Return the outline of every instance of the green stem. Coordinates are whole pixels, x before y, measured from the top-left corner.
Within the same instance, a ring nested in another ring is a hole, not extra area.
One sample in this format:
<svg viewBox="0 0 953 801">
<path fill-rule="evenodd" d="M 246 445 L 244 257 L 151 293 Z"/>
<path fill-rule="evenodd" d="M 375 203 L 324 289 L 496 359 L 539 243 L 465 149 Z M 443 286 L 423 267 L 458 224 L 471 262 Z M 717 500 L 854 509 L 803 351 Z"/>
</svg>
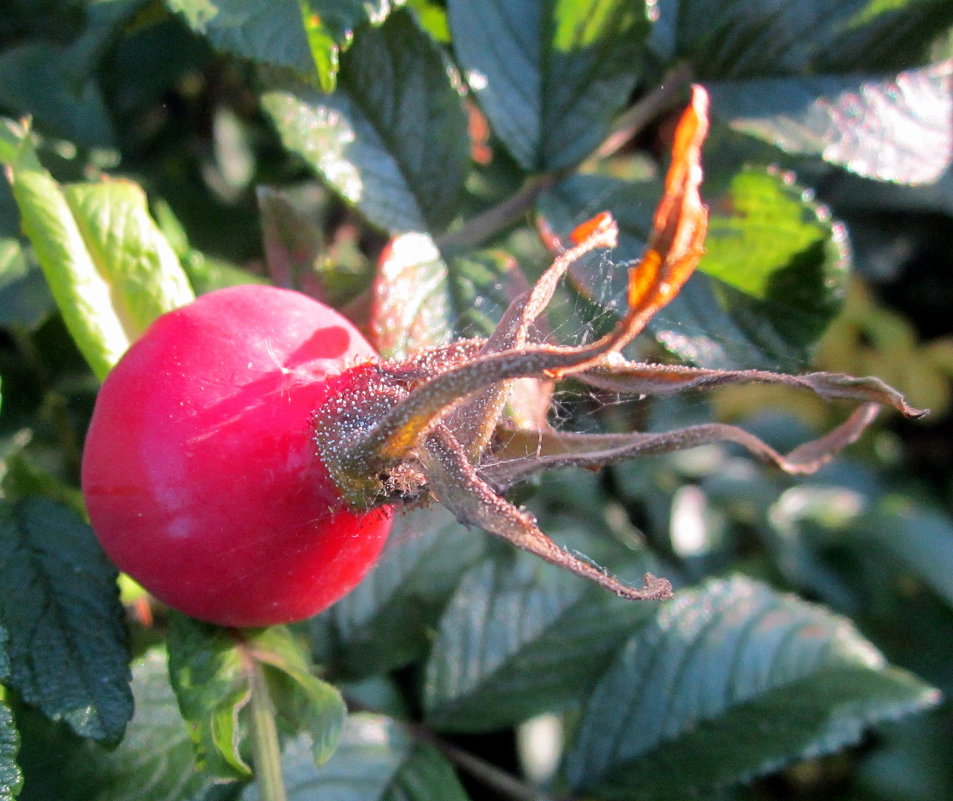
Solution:
<svg viewBox="0 0 953 801">
<path fill-rule="evenodd" d="M 287 797 L 281 767 L 281 754 L 275 718 L 275 711 L 260 663 L 252 658 L 249 675 L 251 694 L 250 704 L 252 743 L 252 760 L 261 801 L 286 801 Z"/>
</svg>

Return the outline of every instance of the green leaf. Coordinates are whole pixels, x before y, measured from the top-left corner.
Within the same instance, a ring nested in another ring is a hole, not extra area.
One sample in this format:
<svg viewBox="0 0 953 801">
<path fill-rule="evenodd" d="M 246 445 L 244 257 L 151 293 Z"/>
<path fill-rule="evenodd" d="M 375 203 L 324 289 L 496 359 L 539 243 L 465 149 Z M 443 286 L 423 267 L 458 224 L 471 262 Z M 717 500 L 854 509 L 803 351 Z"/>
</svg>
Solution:
<svg viewBox="0 0 953 801">
<path fill-rule="evenodd" d="M 468 571 L 442 617 L 426 670 L 424 705 L 428 721 L 442 729 L 467 732 L 504 728 L 541 712 L 557 710 L 576 697 L 604 669 L 609 658 L 629 631 L 652 610 L 652 605 L 627 603 L 571 574 L 523 554 L 501 561 L 485 560 Z"/>
<path fill-rule="evenodd" d="M 127 348 L 158 315 L 188 302 L 195 297 L 174 253 L 148 213 L 145 195 L 139 186 L 126 180 L 118 180 L 60 186 L 45 172 L 28 169 L 14 169 L 12 185 L 22 222 L 72 337 L 98 377 L 103 378 Z"/>
<path fill-rule="evenodd" d="M 164 0 L 169 7 L 180 14 L 194 31 L 206 36 L 215 48 L 259 63 L 291 68 L 305 78 L 316 76 L 322 91 L 334 90 L 340 54 L 348 47 L 357 28 L 366 22 L 381 23 L 395 7 L 402 5 L 402 0 Z"/>
<path fill-rule="evenodd" d="M 97 83 L 86 75 L 75 75 L 72 55 L 69 50 L 49 42 L 32 41 L 0 51 L 0 105 L 20 115 L 32 115 L 38 126 L 54 135 L 67 139 L 80 146 L 101 147 L 112 145 L 114 137 L 110 116 Z"/>
<path fill-rule="evenodd" d="M 866 178 L 912 185 L 934 183 L 953 162 L 953 63 L 945 62 L 886 78 L 854 75 L 714 83 L 707 86 L 712 98 L 712 115 L 726 121 L 733 129 L 769 142 L 790 154 L 815 156 Z"/>
<path fill-rule="evenodd" d="M 926 46 L 951 20 L 951 8 L 944 0 L 843 0 L 809 0 L 779 3 L 774 0 L 681 0 L 677 3 L 659 3 L 662 28 L 668 35 L 652 41 L 658 53 L 667 60 L 688 59 L 697 77 L 704 80 L 797 75 L 830 71 L 842 72 L 895 64 L 907 65 L 921 60 Z"/>
<path fill-rule="evenodd" d="M 248 661 L 244 659 L 240 641 L 234 631 L 204 624 L 173 612 L 169 636 L 169 672 L 182 715 L 188 723 L 195 747 L 196 759 L 199 768 L 210 775 L 224 779 L 249 778 L 252 772 L 240 752 L 239 711 L 249 702 L 251 695 Z"/>
<path fill-rule="evenodd" d="M 818 338 L 838 310 L 846 278 L 848 253 L 843 229 L 786 173 L 749 167 L 732 175 L 723 193 L 711 200 L 710 231 L 699 270 L 708 275 L 695 275 L 672 302 L 655 317 L 649 328 L 660 342 L 683 359 L 706 367 L 737 368 L 800 369 L 806 356 L 806 348 Z M 600 176 L 577 176 L 562 181 L 540 198 L 539 210 L 552 229 L 564 237 L 583 219 L 605 208 L 617 216 L 621 229 L 619 247 L 611 253 L 615 268 L 599 255 L 575 264 L 570 274 L 575 287 L 586 297 L 618 313 L 624 305 L 627 270 L 620 262 L 641 258 L 661 189 L 655 182 L 626 182 Z"/>
<path fill-rule="evenodd" d="M 382 27 L 365 29 L 343 59 L 338 89 L 331 95 L 324 94 L 286 72 L 267 71 L 262 101 L 287 148 L 303 157 L 337 193 L 353 204 L 374 224 L 391 232 L 442 230 L 455 215 L 469 162 L 469 142 L 461 99 L 451 84 L 443 57 L 434 42 L 417 27 L 409 13 L 394 13 Z"/>
<path fill-rule="evenodd" d="M 15 763 L 19 744 L 19 735 L 9 708 L 6 704 L 2 687 L 0 687 L 0 801 L 12 801 L 17 795 L 22 785 L 23 778 L 19 766 Z M 7 652 L 8 635 L 0 624 L 0 681 L 6 681 L 9 675 L 10 667 Z"/>
<path fill-rule="evenodd" d="M 313 759 L 318 763 L 325 761 L 335 749 L 345 714 L 343 700 L 336 689 L 312 675 L 310 665 L 298 642 L 284 627 L 241 631 L 208 625 L 174 613 L 169 637 L 170 673 L 183 717 L 189 722 L 199 767 L 210 775 L 222 778 L 247 778 L 252 774 L 242 754 L 242 727 L 239 714 L 251 700 L 252 692 L 269 692 L 271 702 L 287 728 L 294 733 L 305 727 L 313 744 Z M 264 666 L 271 668 L 265 672 L 266 686 L 253 675 Z"/>
<path fill-rule="evenodd" d="M 269 677 L 275 690 L 273 700 L 279 715 L 283 715 L 295 733 L 303 727 L 309 734 L 313 744 L 313 758 L 318 765 L 324 763 L 337 747 L 346 713 L 344 701 L 336 688 L 312 675 L 312 668 L 300 644 L 285 627 L 275 626 L 248 635 L 247 647 L 252 658 L 274 669 Z"/>
<path fill-rule="evenodd" d="M 109 790 L 99 798 L 107 798 L 111 801 L 174 801 L 198 795 L 199 790 L 211 784 L 209 777 L 200 773 L 194 764 L 192 744 L 169 681 L 166 655 L 160 649 L 155 649 L 133 665 L 133 689 L 136 711 L 120 747 L 109 753 L 99 752 L 96 762 L 100 780 Z"/>
<path fill-rule="evenodd" d="M 891 70 L 902 69 L 927 60 L 931 46 L 953 22 L 953 6 L 945 0 L 861 0 L 840 28 L 826 33 L 836 33 L 829 45 L 816 57 L 815 72 L 843 72 L 876 69 Z"/>
<path fill-rule="evenodd" d="M 333 760 L 317 769 L 310 757 L 310 743 L 302 736 L 285 746 L 283 754 L 283 769 L 289 801 L 312 801 L 317 798 L 339 801 L 466 801 L 467 797 L 452 768 L 438 751 L 430 745 L 415 742 L 393 721 L 385 717 L 367 714 L 350 715 L 345 725 L 340 747 Z M 242 797 L 243 801 L 256 801 L 260 798 L 257 786 L 248 786 Z"/>
<path fill-rule="evenodd" d="M 0 624 L 0 682 L 5 682 L 9 678 L 10 672 L 10 665 L 8 653 L 8 643 L 9 637 L 5 628 Z"/>
<path fill-rule="evenodd" d="M 945 602 L 953 607 L 953 587 L 949 579 L 953 572 L 953 523 L 948 516 L 939 511 L 911 504 L 902 499 L 888 496 L 876 512 L 865 517 L 858 525 L 858 538 L 862 543 L 869 537 L 918 576 Z"/>
<path fill-rule="evenodd" d="M 302 26 L 301 10 L 296 0 L 165 0 L 167 7 L 181 15 L 192 30 L 206 37 L 215 48 L 249 60 L 291 68 L 305 75 L 313 74 L 315 67 L 307 36 Z"/>
<path fill-rule="evenodd" d="M 19 745 L 19 736 L 10 709 L 4 701 L 0 698 L 0 801 L 11 801 L 17 797 L 22 786 L 23 780 L 22 772 L 15 762 Z"/>
<path fill-rule="evenodd" d="M 141 9 L 151 0 L 93 0 L 85 5 L 85 26 L 80 36 L 72 42 L 69 49 L 70 67 L 75 76 L 83 76 L 92 74 L 104 53 L 114 41 L 119 30 Z"/>
<path fill-rule="evenodd" d="M 479 532 L 466 530 L 443 507 L 436 506 L 397 516 L 386 549 L 372 572 L 350 594 L 308 623 L 318 658 L 332 663 L 336 670 L 351 676 L 364 676 L 382 673 L 405 665 L 426 653 L 438 618 L 464 571 L 483 553 L 486 537 Z"/>
<path fill-rule="evenodd" d="M 116 583 L 116 571 L 100 549 L 91 529 L 71 510 L 38 496 L 15 504 L 0 504 L 0 618 L 9 632 L 10 682 L 24 700 L 40 708 L 50 719 L 66 721 L 79 735 L 110 742 L 119 740 L 132 713 L 125 628 Z"/>
<path fill-rule="evenodd" d="M 48 316 L 56 307 L 40 270 L 30 264 L 22 245 L 15 238 L 0 238 L 0 326 L 5 327 L 16 325 L 32 328 Z"/>
<path fill-rule="evenodd" d="M 625 104 L 635 84 L 648 26 L 645 4 L 639 0 L 556 0 L 547 3 L 540 0 L 450 0 L 447 5 L 456 56 L 469 86 L 478 99 L 493 128 L 520 165 L 527 171 L 556 170 L 573 166 L 590 154 L 603 138 L 613 117 Z"/>
<path fill-rule="evenodd" d="M 826 754 L 858 740 L 866 727 L 937 703 L 939 693 L 907 673 L 887 665 L 882 655 L 843 618 L 747 579 L 715 580 L 699 589 L 680 593 L 629 639 L 588 699 L 577 732 L 565 758 L 565 773 L 574 789 L 602 797 L 647 801 L 709 794 L 713 788 L 769 772 L 790 761 Z"/>
<path fill-rule="evenodd" d="M 34 718 L 25 714 L 21 760 L 30 797 L 68 801 L 179 801 L 202 798 L 213 785 L 213 779 L 197 770 L 188 728 L 180 713 L 169 679 L 165 652 L 157 647 L 132 664 L 132 689 L 135 701 L 135 713 L 120 744 L 111 750 L 88 741 L 79 741 L 61 729 L 42 725 Z"/>
</svg>

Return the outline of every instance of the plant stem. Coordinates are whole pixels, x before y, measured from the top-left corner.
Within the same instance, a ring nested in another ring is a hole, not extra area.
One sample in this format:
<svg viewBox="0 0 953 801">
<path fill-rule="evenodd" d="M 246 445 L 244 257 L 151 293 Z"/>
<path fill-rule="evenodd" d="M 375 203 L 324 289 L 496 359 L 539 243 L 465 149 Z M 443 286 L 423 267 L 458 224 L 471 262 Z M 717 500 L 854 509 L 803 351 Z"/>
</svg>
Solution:
<svg viewBox="0 0 953 801">
<path fill-rule="evenodd" d="M 530 784 L 519 779 L 507 772 L 465 750 L 443 740 L 421 725 L 408 723 L 404 726 L 416 738 L 428 743 L 439 750 L 442 754 L 464 771 L 468 773 L 485 785 L 503 795 L 516 801 L 574 801 L 569 797 L 556 797 Z"/>
<path fill-rule="evenodd" d="M 250 710 L 251 714 L 252 754 L 253 767 L 261 801 L 286 801 L 287 797 L 282 774 L 280 748 L 276 725 L 274 708 L 260 663 L 252 658 L 250 662 L 249 677 L 251 692 Z"/>
<path fill-rule="evenodd" d="M 683 63 L 677 65 L 667 72 L 661 83 L 652 91 L 619 116 L 608 135 L 593 153 L 590 159 L 604 159 L 614 154 L 645 128 L 645 126 L 674 103 L 678 96 L 691 81 L 692 73 L 689 64 Z"/>
<path fill-rule="evenodd" d="M 531 179 L 515 193 L 501 202 L 469 220 L 459 229 L 441 237 L 437 241 L 439 249 L 465 249 L 476 246 L 514 224 L 531 208 L 538 195 L 556 183 L 558 176 L 554 174 L 538 175 Z"/>
</svg>

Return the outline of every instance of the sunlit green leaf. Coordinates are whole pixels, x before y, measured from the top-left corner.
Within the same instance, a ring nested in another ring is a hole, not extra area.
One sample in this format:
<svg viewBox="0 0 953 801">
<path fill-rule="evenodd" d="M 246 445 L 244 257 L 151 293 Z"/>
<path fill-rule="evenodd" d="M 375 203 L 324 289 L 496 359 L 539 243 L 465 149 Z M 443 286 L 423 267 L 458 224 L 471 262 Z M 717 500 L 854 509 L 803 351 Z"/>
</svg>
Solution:
<svg viewBox="0 0 953 801">
<path fill-rule="evenodd" d="M 600 797 L 646 801 L 703 794 L 719 786 L 775 770 L 787 762 L 825 754 L 858 740 L 868 726 L 937 703 L 939 693 L 905 672 L 887 665 L 881 654 L 844 619 L 747 579 L 735 578 L 680 593 L 630 638 L 589 698 L 564 766 L 572 787 Z"/>
<path fill-rule="evenodd" d="M 935 182 L 953 162 L 953 62 L 908 71 L 891 78 L 864 76 L 821 76 L 793 79 L 785 78 L 713 83 L 707 87 L 711 95 L 713 116 L 723 118 L 732 128 L 768 142 L 791 154 L 816 156 L 866 178 L 914 185 Z"/>
<path fill-rule="evenodd" d="M 148 213 L 145 194 L 137 184 L 123 180 L 60 186 L 48 173 L 30 169 L 13 170 L 13 190 L 26 232 L 71 334 L 97 376 L 103 378 L 129 345 L 157 315 L 188 302 L 195 296 L 175 255 Z"/>
<path fill-rule="evenodd" d="M 242 711 L 252 700 L 252 692 L 268 692 L 267 706 L 273 706 L 284 725 L 293 732 L 305 729 L 313 746 L 312 759 L 320 764 L 328 758 L 337 745 L 345 712 L 343 701 L 337 690 L 313 675 L 306 654 L 297 640 L 283 627 L 238 631 L 207 625 L 175 613 L 169 640 L 171 677 L 182 714 L 189 723 L 200 768 L 210 775 L 222 778 L 248 778 L 251 774 L 244 755 Z M 268 684 L 255 680 L 262 671 Z"/>
<path fill-rule="evenodd" d="M 274 669 L 270 674 L 274 691 L 273 701 L 279 715 L 283 716 L 295 732 L 303 728 L 309 735 L 312 742 L 313 758 L 319 764 L 325 762 L 337 747 L 346 712 L 343 700 L 337 689 L 313 675 L 312 668 L 300 644 L 285 627 L 275 626 L 248 635 L 247 646 L 254 659 Z"/>
<path fill-rule="evenodd" d="M 188 723 L 196 751 L 196 760 L 199 768 L 210 775 L 227 779 L 251 777 L 251 770 L 240 752 L 241 736 L 238 713 L 250 701 L 251 689 L 247 663 L 240 649 L 240 643 L 232 631 L 198 622 L 179 614 L 173 614 L 169 640 L 169 672 L 182 715 Z"/>
<path fill-rule="evenodd" d="M 91 529 L 71 510 L 44 498 L 33 498 L 17 503 L 0 505 L 0 615 L 9 634 L 10 682 L 24 700 L 40 708 L 50 719 L 66 721 L 79 735 L 105 741 L 117 742 L 132 714 L 125 627 L 116 584 L 116 571 L 100 549 Z"/>
<path fill-rule="evenodd" d="M 647 26 L 646 5 L 640 0 L 556 0 L 550 3 L 539 0 L 450 0 L 447 7 L 455 52 L 466 79 L 488 117 L 493 129 L 526 171 L 562 169 L 580 162 L 598 145 L 614 115 L 622 108 L 635 84 Z"/>
</svg>

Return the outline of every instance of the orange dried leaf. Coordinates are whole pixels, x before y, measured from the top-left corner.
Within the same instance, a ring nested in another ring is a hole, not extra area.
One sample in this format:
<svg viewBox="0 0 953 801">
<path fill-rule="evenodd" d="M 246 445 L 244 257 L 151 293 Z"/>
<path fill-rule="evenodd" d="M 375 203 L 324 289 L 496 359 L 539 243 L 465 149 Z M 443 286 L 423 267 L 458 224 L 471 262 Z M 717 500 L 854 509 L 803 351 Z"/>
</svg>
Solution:
<svg viewBox="0 0 953 801">
<path fill-rule="evenodd" d="M 702 180 L 701 149 L 708 132 L 708 94 L 701 86 L 693 85 L 690 104 L 683 113 L 675 130 L 671 163 L 665 179 L 665 193 L 656 211 L 647 251 L 640 264 L 630 275 L 630 317 L 644 318 L 653 314 L 669 302 L 693 273 L 704 251 L 703 244 L 707 229 L 708 211 L 701 201 L 700 188 Z"/>
<path fill-rule="evenodd" d="M 579 245 L 591 237 L 595 232 L 606 228 L 612 224 L 612 215 L 607 211 L 603 211 L 592 218 L 574 228 L 570 235 L 571 242 L 575 245 Z"/>
</svg>

